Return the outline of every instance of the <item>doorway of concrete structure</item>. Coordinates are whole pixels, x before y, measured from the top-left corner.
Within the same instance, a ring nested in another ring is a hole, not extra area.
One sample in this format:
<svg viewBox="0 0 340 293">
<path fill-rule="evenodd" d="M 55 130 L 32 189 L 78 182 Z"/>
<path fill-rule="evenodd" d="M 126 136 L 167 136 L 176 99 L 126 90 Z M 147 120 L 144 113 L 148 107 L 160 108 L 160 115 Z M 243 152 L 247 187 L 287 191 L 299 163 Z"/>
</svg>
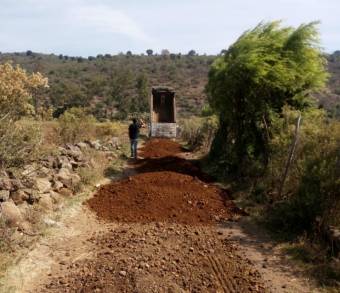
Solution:
<svg viewBox="0 0 340 293">
<path fill-rule="evenodd" d="M 174 123 L 176 122 L 175 113 L 175 95 L 174 91 L 168 88 L 161 88 L 155 87 L 152 91 L 152 122 L 159 123 Z"/>
</svg>

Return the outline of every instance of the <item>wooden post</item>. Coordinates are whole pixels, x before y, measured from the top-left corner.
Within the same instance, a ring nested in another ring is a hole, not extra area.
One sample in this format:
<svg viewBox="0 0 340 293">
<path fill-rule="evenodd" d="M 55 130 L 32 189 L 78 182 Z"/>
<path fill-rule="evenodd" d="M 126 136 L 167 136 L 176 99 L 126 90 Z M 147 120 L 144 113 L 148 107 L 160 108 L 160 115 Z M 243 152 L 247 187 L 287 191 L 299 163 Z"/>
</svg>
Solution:
<svg viewBox="0 0 340 293">
<path fill-rule="evenodd" d="M 295 149 L 297 144 L 299 132 L 300 125 L 301 119 L 301 114 L 300 112 L 295 128 L 295 134 L 294 139 L 291 146 L 288 158 L 286 164 L 284 173 L 282 177 L 282 180 L 280 185 L 278 197 L 281 198 L 282 191 L 284 186 L 284 183 L 288 174 L 289 169 L 292 161 Z"/>
</svg>

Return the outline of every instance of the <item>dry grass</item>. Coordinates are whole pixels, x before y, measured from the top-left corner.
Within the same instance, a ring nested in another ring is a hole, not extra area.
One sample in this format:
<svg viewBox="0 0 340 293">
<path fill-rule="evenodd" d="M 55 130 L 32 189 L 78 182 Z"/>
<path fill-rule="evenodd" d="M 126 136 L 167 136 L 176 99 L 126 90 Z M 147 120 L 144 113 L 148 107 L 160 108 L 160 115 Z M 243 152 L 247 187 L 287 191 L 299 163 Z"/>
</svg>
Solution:
<svg viewBox="0 0 340 293">
<path fill-rule="evenodd" d="M 340 288 L 340 260 L 330 256 L 327 249 L 323 247 L 319 244 L 315 244 L 311 243 L 307 238 L 302 237 L 296 242 L 283 245 L 283 250 L 296 265 L 301 268 L 305 275 L 307 277 L 316 281 L 321 290 L 325 292 L 339 292 Z"/>
</svg>

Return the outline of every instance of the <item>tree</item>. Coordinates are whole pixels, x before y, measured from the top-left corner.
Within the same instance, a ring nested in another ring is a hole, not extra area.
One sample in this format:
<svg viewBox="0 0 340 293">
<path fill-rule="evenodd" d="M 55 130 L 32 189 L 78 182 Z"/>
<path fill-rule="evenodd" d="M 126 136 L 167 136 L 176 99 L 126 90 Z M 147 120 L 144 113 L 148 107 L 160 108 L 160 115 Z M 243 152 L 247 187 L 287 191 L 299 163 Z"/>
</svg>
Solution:
<svg viewBox="0 0 340 293">
<path fill-rule="evenodd" d="M 32 97 L 33 92 L 39 88 L 43 87 L 47 87 L 47 79 L 43 77 L 40 73 L 27 74 L 26 71 L 18 66 L 14 67 L 9 63 L 4 64 L 0 65 L 0 119 L 5 116 L 15 120 L 29 111 L 32 106 L 30 102 Z"/>
<path fill-rule="evenodd" d="M 295 29 L 291 27 L 281 28 L 279 22 L 261 23 L 253 29 L 245 32 L 224 54 L 215 60 L 209 73 L 209 81 L 207 87 L 210 105 L 219 114 L 220 125 L 211 149 L 211 157 L 227 163 L 227 171 L 234 172 L 249 170 L 254 166 L 266 167 L 268 160 L 270 128 L 272 119 L 281 112 L 283 106 L 287 104 L 296 109 L 302 110 L 311 104 L 310 93 L 324 87 L 327 76 L 325 69 L 326 62 L 320 51 L 318 44 L 318 34 L 315 22 L 302 25 Z"/>
<path fill-rule="evenodd" d="M 132 52 L 131 51 L 127 51 L 126 54 L 127 57 L 131 57 L 132 56 Z"/>
<path fill-rule="evenodd" d="M 196 56 L 197 54 L 195 50 L 191 50 L 188 52 L 188 56 Z"/>
<path fill-rule="evenodd" d="M 137 86 L 138 104 L 138 111 L 141 112 L 147 112 L 149 104 L 148 103 L 148 98 L 149 94 L 148 89 L 149 88 L 147 76 L 144 74 L 142 74 L 137 77 L 137 83 L 136 88 Z"/>
<path fill-rule="evenodd" d="M 26 52 L 26 56 L 32 56 L 33 54 L 34 53 L 30 50 L 27 50 Z"/>
<path fill-rule="evenodd" d="M 153 50 L 151 49 L 147 49 L 146 52 L 148 56 L 152 56 L 153 54 Z"/>
<path fill-rule="evenodd" d="M 169 56 L 170 55 L 170 51 L 167 49 L 162 49 L 161 54 L 163 56 Z"/>
<path fill-rule="evenodd" d="M 47 79 L 43 77 L 40 73 L 27 74 L 26 71 L 18 66 L 14 67 L 9 63 L 0 65 L 0 155 L 0 169 L 9 167 L 20 166 L 24 164 L 28 161 L 34 159 L 41 141 L 41 137 L 39 127 L 30 123 L 17 123 L 22 116 L 28 114 L 34 114 L 33 107 L 31 103 L 32 97 L 37 90 L 42 87 L 47 87 Z"/>
</svg>

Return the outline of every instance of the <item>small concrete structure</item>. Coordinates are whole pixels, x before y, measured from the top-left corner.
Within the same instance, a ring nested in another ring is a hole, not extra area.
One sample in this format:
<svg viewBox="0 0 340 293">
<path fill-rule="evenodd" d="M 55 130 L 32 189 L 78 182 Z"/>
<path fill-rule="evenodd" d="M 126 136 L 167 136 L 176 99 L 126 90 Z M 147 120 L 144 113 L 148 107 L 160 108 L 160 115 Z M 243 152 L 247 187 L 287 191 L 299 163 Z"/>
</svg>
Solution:
<svg viewBox="0 0 340 293">
<path fill-rule="evenodd" d="M 176 138 L 176 131 L 177 127 L 176 118 L 175 92 L 172 88 L 163 86 L 159 86 L 155 87 L 152 87 L 152 91 L 150 105 L 150 137 L 159 137 Z"/>
</svg>

